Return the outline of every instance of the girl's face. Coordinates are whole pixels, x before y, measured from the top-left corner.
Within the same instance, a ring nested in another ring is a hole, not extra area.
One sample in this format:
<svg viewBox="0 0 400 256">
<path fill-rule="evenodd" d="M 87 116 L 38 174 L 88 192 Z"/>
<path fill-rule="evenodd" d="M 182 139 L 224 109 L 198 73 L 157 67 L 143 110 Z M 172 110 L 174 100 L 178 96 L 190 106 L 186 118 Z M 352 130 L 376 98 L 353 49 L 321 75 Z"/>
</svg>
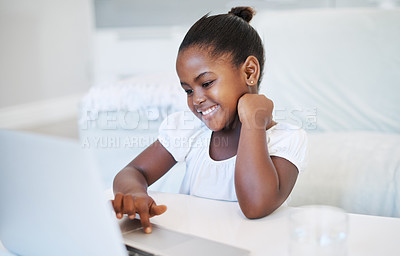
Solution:
<svg viewBox="0 0 400 256">
<path fill-rule="evenodd" d="M 237 68 L 232 64 L 230 56 L 226 56 L 211 58 L 206 50 L 201 50 L 195 46 L 184 50 L 178 54 L 176 66 L 177 72 L 180 79 L 181 85 L 187 94 L 187 103 L 192 112 L 201 120 L 213 131 L 218 131 L 231 126 L 237 116 L 237 106 L 239 98 L 244 94 L 249 92 L 246 82 L 246 76 L 241 67 Z"/>
</svg>

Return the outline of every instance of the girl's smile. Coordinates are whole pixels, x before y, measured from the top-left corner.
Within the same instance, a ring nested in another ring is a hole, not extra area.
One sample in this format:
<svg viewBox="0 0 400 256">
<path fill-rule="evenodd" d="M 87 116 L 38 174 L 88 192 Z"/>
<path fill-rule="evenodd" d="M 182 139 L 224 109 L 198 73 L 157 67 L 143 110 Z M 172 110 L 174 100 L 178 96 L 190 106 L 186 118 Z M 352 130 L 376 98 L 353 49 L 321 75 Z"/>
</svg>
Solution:
<svg viewBox="0 0 400 256">
<path fill-rule="evenodd" d="M 231 127 L 233 123 L 237 118 L 237 104 L 240 97 L 244 94 L 249 92 L 245 80 L 246 76 L 241 71 L 241 67 L 235 67 L 231 61 L 230 55 L 225 55 L 218 57 L 211 57 L 209 53 L 208 49 L 200 49 L 196 47 L 191 47 L 179 53 L 176 66 L 177 72 L 181 82 L 181 85 L 187 94 L 187 103 L 192 112 L 212 130 L 217 131 Z"/>
<path fill-rule="evenodd" d="M 219 105 L 215 105 L 211 107 L 206 109 L 206 110 L 197 109 L 197 113 L 198 112 L 202 114 L 204 119 L 208 118 L 214 114 L 219 108 Z"/>
</svg>

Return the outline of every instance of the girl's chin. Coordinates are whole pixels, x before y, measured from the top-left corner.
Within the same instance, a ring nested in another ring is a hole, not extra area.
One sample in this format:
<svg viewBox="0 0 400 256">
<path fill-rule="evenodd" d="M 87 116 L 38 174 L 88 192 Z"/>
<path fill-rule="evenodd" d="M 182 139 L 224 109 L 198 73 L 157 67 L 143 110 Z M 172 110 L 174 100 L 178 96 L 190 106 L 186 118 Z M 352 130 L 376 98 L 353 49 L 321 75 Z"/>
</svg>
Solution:
<svg viewBox="0 0 400 256">
<path fill-rule="evenodd" d="M 207 118 L 204 118 L 201 113 L 193 112 L 209 129 L 215 132 L 223 130 L 229 128 L 227 129 L 231 129 L 232 123 L 234 121 L 229 121 L 229 119 L 227 120 L 225 115 L 221 115 L 221 113 L 216 113 L 213 115 Z M 235 120 L 235 116 L 230 119 Z"/>
<path fill-rule="evenodd" d="M 223 130 L 223 128 L 219 127 L 211 127 L 207 125 L 207 126 L 211 131 L 216 132 Z"/>
<path fill-rule="evenodd" d="M 211 130 L 215 132 L 220 131 L 226 129 L 234 129 L 237 124 L 234 122 L 229 122 L 229 121 L 225 119 L 215 118 L 207 120 L 205 120 L 200 117 L 199 117 L 202 122 Z"/>
<path fill-rule="evenodd" d="M 192 111 L 195 115 L 197 117 L 211 130 L 214 131 L 218 131 L 223 129 L 224 127 L 224 122 L 218 121 L 218 117 L 206 118 L 203 117 L 202 114 L 195 112 Z"/>
<path fill-rule="evenodd" d="M 203 121 L 207 127 L 211 130 L 215 132 L 223 130 L 225 127 L 226 126 L 224 122 L 219 122 L 219 123 L 211 121 L 204 121 L 203 119 Z"/>
<path fill-rule="evenodd" d="M 201 118 L 200 119 L 208 128 L 209 129 L 213 131 L 214 132 L 222 130 L 224 127 L 225 126 L 218 123 L 214 122 L 210 120 L 205 120 Z"/>
</svg>

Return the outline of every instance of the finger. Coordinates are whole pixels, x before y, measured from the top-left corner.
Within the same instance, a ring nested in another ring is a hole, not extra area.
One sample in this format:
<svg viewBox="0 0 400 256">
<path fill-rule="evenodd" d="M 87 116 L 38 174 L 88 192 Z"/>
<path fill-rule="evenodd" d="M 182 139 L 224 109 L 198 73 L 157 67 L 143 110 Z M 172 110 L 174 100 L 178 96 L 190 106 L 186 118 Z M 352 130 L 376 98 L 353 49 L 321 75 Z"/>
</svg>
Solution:
<svg viewBox="0 0 400 256">
<path fill-rule="evenodd" d="M 151 225 L 149 217 L 150 219 L 150 217 L 148 213 L 142 213 L 144 214 L 140 214 L 140 218 L 142 226 L 144 230 L 144 232 L 148 234 L 152 232 Z"/>
<path fill-rule="evenodd" d="M 150 206 L 149 213 L 150 211 L 150 217 L 153 217 L 154 216 L 163 214 L 167 209 L 167 206 L 165 205 L 156 205 L 156 204 L 154 201 Z"/>
<path fill-rule="evenodd" d="M 124 195 L 123 200 L 123 213 L 126 213 L 130 219 L 134 219 L 136 214 L 136 213 L 134 205 L 133 198 L 131 195 Z"/>
<path fill-rule="evenodd" d="M 122 206 L 123 194 L 119 193 L 118 192 L 115 196 L 114 200 L 112 200 L 114 210 L 118 219 L 121 219 L 123 215 L 122 212 Z"/>
<path fill-rule="evenodd" d="M 149 210 L 150 210 L 148 202 L 149 198 L 135 198 L 135 200 L 134 200 L 137 213 L 140 215 L 140 220 L 145 233 L 151 233 L 151 224 L 149 218 L 150 218 L 149 214 Z"/>
</svg>

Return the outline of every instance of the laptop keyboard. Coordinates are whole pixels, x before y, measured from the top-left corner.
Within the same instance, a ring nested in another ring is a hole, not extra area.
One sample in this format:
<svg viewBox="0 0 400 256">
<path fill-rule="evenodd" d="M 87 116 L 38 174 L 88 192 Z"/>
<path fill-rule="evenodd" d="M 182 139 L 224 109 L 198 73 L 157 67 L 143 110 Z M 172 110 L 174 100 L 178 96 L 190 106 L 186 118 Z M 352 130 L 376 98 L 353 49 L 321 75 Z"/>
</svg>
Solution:
<svg viewBox="0 0 400 256">
<path fill-rule="evenodd" d="M 154 256 L 156 255 L 142 250 L 140 250 L 139 249 L 126 245 L 125 245 L 128 252 L 128 255 L 131 256 Z"/>
</svg>

